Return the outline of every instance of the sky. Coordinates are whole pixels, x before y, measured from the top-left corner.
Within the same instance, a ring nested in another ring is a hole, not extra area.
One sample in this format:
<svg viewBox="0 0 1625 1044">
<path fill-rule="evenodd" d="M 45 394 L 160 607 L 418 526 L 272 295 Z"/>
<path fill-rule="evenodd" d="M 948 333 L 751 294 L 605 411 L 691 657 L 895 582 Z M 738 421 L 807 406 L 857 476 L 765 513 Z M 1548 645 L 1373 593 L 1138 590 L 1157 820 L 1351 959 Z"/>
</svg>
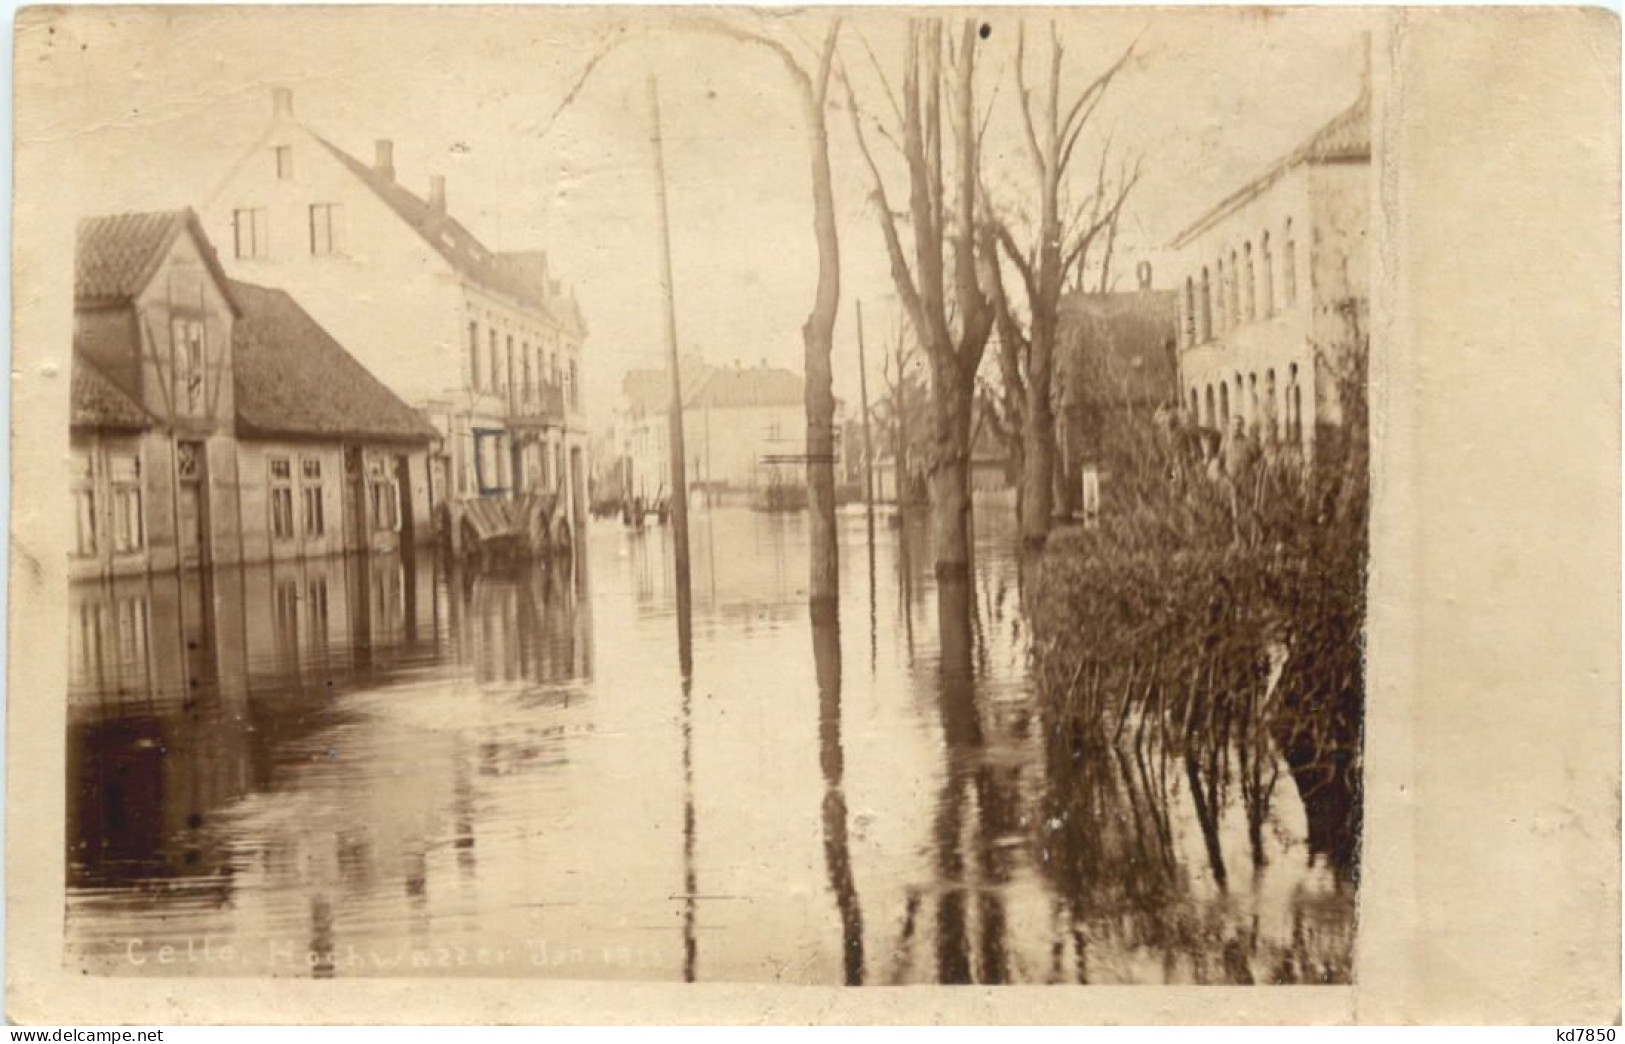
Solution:
<svg viewBox="0 0 1625 1044">
<path fill-rule="evenodd" d="M 801 335 L 816 283 L 808 141 L 801 103 L 784 68 L 767 49 L 700 32 L 671 8 L 79 8 L 52 24 L 20 24 L 17 58 L 16 148 L 32 170 L 49 170 L 64 216 L 198 206 L 265 127 L 274 85 L 290 87 L 300 120 L 365 162 L 377 138 L 393 139 L 398 181 L 425 196 L 431 173 L 446 176 L 449 209 L 494 250 L 546 249 L 554 273 L 576 289 L 590 329 L 583 360 L 587 409 L 607 418 L 627 368 L 662 365 L 665 351 L 648 79 L 656 78 L 662 106 L 680 344 L 716 364 L 767 362 L 801 371 Z M 1362 13 L 1321 9 L 1065 9 L 1027 15 L 1029 87 L 1042 81 L 1052 30 L 1064 45 L 1063 95 L 1086 83 L 1133 43 L 1135 52 L 1097 111 L 1073 164 L 1080 186 L 1093 178 L 1105 141 L 1123 158 L 1143 157 L 1143 175 L 1125 212 L 1114 272 L 1129 286 L 1136 258 L 1152 259 L 1173 234 L 1304 139 L 1356 97 L 1362 65 Z M 863 301 L 872 387 L 898 310 L 866 172 L 844 110 L 828 114 L 842 254 L 842 303 L 834 360 L 837 395 L 854 403 L 858 392 L 855 301 Z M 994 193 L 1013 202 L 1031 197 L 1031 183 L 1012 70 L 1019 10 L 983 10 L 989 33 L 978 47 L 978 100 L 991 108 L 983 164 Z M 844 13 L 840 52 L 862 111 L 878 119 L 890 113 L 874 65 L 898 83 L 904 16 L 872 8 Z M 826 11 L 758 13 L 739 8 L 725 16 L 810 58 L 832 15 Z M 895 150 L 871 135 L 895 207 L 907 198 Z M 612 38 L 619 41 L 583 84 L 581 70 Z"/>
</svg>

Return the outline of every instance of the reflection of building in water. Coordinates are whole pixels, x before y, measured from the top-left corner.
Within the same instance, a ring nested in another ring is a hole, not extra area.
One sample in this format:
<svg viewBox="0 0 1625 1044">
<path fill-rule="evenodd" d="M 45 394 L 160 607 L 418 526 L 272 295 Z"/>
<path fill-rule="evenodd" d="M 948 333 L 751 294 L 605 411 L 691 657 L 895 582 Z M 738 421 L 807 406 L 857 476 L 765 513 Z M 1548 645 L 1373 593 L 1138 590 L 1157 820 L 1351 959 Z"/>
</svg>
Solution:
<svg viewBox="0 0 1625 1044">
<path fill-rule="evenodd" d="M 90 218 L 81 224 L 77 237 L 71 431 L 73 538 L 70 567 L 73 577 L 119 575 L 412 545 L 430 535 L 427 450 L 435 429 L 386 389 L 285 294 L 227 280 L 195 216 L 189 211 Z"/>
<path fill-rule="evenodd" d="M 69 830 L 70 879 L 85 882 L 224 874 L 225 854 L 210 847 L 212 815 L 251 792 L 274 785 L 279 748 L 332 722 L 326 712 L 335 697 L 361 685 L 386 683 L 412 667 L 434 662 L 440 645 L 432 559 L 416 569 L 411 561 L 388 555 L 320 558 L 290 565 L 243 567 L 73 585 L 70 591 Z"/>
<path fill-rule="evenodd" d="M 471 574 L 455 569 L 451 575 L 451 636 L 457 662 L 472 665 L 478 683 L 530 682 L 542 684 L 590 679 L 592 671 L 590 612 L 585 600 L 579 598 L 566 561 L 537 561 L 504 573 Z"/>
</svg>

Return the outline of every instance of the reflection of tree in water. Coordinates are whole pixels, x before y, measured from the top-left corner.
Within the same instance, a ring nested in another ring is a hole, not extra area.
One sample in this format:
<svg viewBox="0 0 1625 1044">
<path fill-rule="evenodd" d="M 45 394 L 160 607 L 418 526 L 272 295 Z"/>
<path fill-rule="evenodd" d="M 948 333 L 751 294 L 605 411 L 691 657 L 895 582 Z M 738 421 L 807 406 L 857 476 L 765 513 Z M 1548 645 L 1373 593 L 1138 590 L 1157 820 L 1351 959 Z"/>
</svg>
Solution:
<svg viewBox="0 0 1625 1044">
<path fill-rule="evenodd" d="M 1011 877 L 1015 847 L 1005 842 L 1022 831 L 1021 769 L 989 757 L 989 735 L 977 699 L 976 640 L 970 584 L 965 580 L 945 578 L 938 581 L 939 672 L 938 697 L 947 761 L 933 825 L 935 861 L 936 980 L 945 983 L 1002 983 L 1010 980 L 1005 891 Z M 917 908 L 910 908 L 905 919 L 905 934 L 913 933 Z"/>
<path fill-rule="evenodd" d="M 1132 967 L 1149 961 L 1159 966 L 1164 982 L 1234 983 L 1350 982 L 1353 921 L 1344 883 L 1335 878 L 1329 894 L 1299 883 L 1288 900 L 1289 933 L 1261 929 L 1259 913 L 1225 897 L 1236 884 L 1236 867 L 1226 865 L 1221 837 L 1222 819 L 1237 797 L 1247 821 L 1249 849 L 1255 873 L 1266 865 L 1263 832 L 1273 786 L 1277 754 L 1254 733 L 1238 739 L 1221 730 L 1206 738 L 1190 737 L 1179 754 L 1161 750 L 1149 731 L 1125 742 L 1097 736 L 1079 742 L 1063 728 L 1047 745 L 1048 791 L 1042 805 L 1040 862 L 1058 894 L 1053 979 L 1065 976 L 1065 951 L 1070 951 L 1072 976 L 1080 983 L 1138 978 Z M 1191 810 L 1216 896 L 1206 894 L 1177 850 L 1173 822 L 1182 818 L 1181 805 Z"/>
<path fill-rule="evenodd" d="M 839 620 L 836 607 L 815 606 L 811 615 L 816 675 L 820 698 L 819 715 L 820 765 L 825 785 L 822 818 L 826 867 L 842 925 L 843 978 L 846 985 L 863 985 L 865 974 L 862 915 L 853 875 L 848 826 L 848 813 L 844 788 L 844 758 L 841 715 L 842 673 Z"/>
</svg>

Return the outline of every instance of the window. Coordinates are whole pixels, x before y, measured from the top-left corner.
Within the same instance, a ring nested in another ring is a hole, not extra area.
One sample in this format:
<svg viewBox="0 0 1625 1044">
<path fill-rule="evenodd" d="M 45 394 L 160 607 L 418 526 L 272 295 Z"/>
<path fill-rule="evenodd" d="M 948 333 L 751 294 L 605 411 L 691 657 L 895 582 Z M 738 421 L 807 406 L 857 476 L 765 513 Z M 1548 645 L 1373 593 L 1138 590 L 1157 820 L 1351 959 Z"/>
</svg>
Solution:
<svg viewBox="0 0 1625 1044">
<path fill-rule="evenodd" d="M 72 491 L 75 519 L 75 554 L 82 556 L 94 556 L 97 551 L 97 515 L 94 476 L 93 458 L 88 450 L 75 450 L 72 457 Z"/>
<path fill-rule="evenodd" d="M 481 386 L 481 374 L 478 329 L 478 321 L 470 321 L 468 325 L 471 387 L 477 391 Z"/>
<path fill-rule="evenodd" d="M 144 545 L 144 531 L 139 458 L 133 454 L 119 454 L 109 458 L 109 467 L 113 512 L 113 533 L 115 549 L 122 553 L 139 551 Z"/>
<path fill-rule="evenodd" d="M 267 211 L 262 208 L 246 208 L 233 211 L 233 227 L 235 254 L 236 259 L 262 259 L 268 257 L 268 224 Z"/>
<path fill-rule="evenodd" d="M 325 502 L 320 458 L 306 457 L 301 460 L 302 498 L 304 532 L 307 537 L 319 537 L 325 534 Z"/>
<path fill-rule="evenodd" d="M 455 437 L 454 442 L 454 468 L 456 479 L 456 489 L 459 494 L 466 494 L 468 490 L 467 458 L 465 451 L 464 444 L 462 437 Z"/>
<path fill-rule="evenodd" d="M 492 391 L 501 389 L 501 367 L 499 341 L 499 336 L 497 330 L 492 328 L 488 331 L 490 376 L 489 386 Z"/>
<path fill-rule="evenodd" d="M 1205 403 L 1206 407 L 1204 417 L 1205 423 L 1207 427 L 1213 427 L 1216 417 L 1214 387 L 1210 384 L 1206 386 L 1205 397 Z"/>
<path fill-rule="evenodd" d="M 1196 327 L 1197 322 L 1194 278 L 1187 277 L 1184 296 L 1184 315 L 1183 334 L 1186 346 L 1191 346 L 1197 342 Z"/>
<path fill-rule="evenodd" d="M 394 483 L 386 480 L 372 483 L 370 487 L 372 503 L 372 511 L 375 529 L 382 531 L 396 531 L 399 527 L 399 517 L 397 489 Z"/>
<path fill-rule="evenodd" d="M 1209 332 L 1210 338 L 1226 330 L 1229 326 L 1228 297 L 1228 279 L 1224 262 L 1222 255 L 1216 264 L 1216 292 L 1217 298 L 1215 310 L 1216 322 Z"/>
<path fill-rule="evenodd" d="M 326 203 L 309 206 L 310 246 L 311 254 L 317 256 L 332 256 L 342 252 L 342 207 L 338 204 Z"/>
<path fill-rule="evenodd" d="M 578 364 L 572 359 L 569 363 L 567 382 L 569 394 L 569 402 L 572 408 L 579 408 Z"/>
<path fill-rule="evenodd" d="M 1248 320 L 1257 319 L 1255 270 L 1252 243 L 1249 241 L 1244 244 L 1245 270 L 1244 303 L 1245 309 L 1245 315 Z"/>
<path fill-rule="evenodd" d="M 505 353 L 504 357 L 505 363 L 505 368 L 502 375 L 502 379 L 501 383 L 505 386 L 512 382 L 510 380 L 511 375 L 506 368 L 513 366 L 514 348 L 514 338 L 510 333 L 506 338 Z"/>
<path fill-rule="evenodd" d="M 534 398 L 531 349 L 531 345 L 527 342 L 522 345 L 522 385 L 524 399 L 528 402 Z"/>
<path fill-rule="evenodd" d="M 1202 269 L 1201 288 L 1201 308 L 1199 328 L 1199 337 L 1201 341 L 1206 342 L 1212 338 L 1212 298 L 1209 271 L 1206 266 Z"/>
<path fill-rule="evenodd" d="M 1285 305 L 1289 307 L 1296 305 L 1297 289 L 1296 253 L 1291 218 L 1285 222 L 1285 237 L 1283 247 L 1283 259 L 1284 277 L 1283 296 Z"/>
<path fill-rule="evenodd" d="M 1273 260 L 1269 232 L 1264 231 L 1261 242 L 1262 286 L 1261 315 L 1267 318 L 1273 315 L 1275 310 Z"/>
<path fill-rule="evenodd" d="M 291 466 L 289 457 L 270 458 L 268 465 L 272 536 L 277 540 L 291 540 L 295 534 Z"/>
<path fill-rule="evenodd" d="M 175 358 L 177 392 L 176 405 L 190 414 L 202 413 L 204 405 L 204 379 L 205 375 L 204 324 L 200 318 L 171 316 L 171 335 Z"/>
<path fill-rule="evenodd" d="M 1230 256 L 1230 272 L 1229 295 L 1227 322 L 1232 327 L 1241 321 L 1240 288 L 1240 272 L 1237 252 L 1232 250 Z"/>
<path fill-rule="evenodd" d="M 398 531 L 400 518 L 398 488 L 394 480 L 387 459 L 374 456 L 367 461 L 367 476 L 373 528 L 380 531 Z"/>
<path fill-rule="evenodd" d="M 278 180 L 290 180 L 293 176 L 293 151 L 291 146 L 278 146 L 274 148 L 276 173 Z"/>
</svg>

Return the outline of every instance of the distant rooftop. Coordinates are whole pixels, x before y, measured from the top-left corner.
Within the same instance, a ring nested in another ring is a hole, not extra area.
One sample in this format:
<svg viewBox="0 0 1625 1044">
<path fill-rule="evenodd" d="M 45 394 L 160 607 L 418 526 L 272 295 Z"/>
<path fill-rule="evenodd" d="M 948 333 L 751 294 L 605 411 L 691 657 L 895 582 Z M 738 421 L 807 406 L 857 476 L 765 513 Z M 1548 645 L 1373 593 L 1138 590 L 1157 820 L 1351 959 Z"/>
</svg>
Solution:
<svg viewBox="0 0 1625 1044">
<path fill-rule="evenodd" d="M 802 376 L 788 369 L 761 364 L 756 366 L 712 366 L 692 355 L 681 360 L 680 369 L 685 409 L 799 405 L 804 402 L 805 382 Z M 670 400 L 669 370 L 663 368 L 630 370 L 623 380 L 623 394 L 635 413 L 648 414 L 665 412 Z"/>
<path fill-rule="evenodd" d="M 1061 303 L 1061 352 L 1057 361 L 1064 378 L 1063 388 L 1069 401 L 1119 404 L 1162 401 L 1174 394 L 1178 384 L 1176 349 L 1177 321 L 1177 292 L 1143 288 L 1135 291 L 1069 294 Z"/>
<path fill-rule="evenodd" d="M 230 287 L 244 312 L 233 328 L 233 344 L 237 421 L 239 434 L 418 441 L 428 441 L 437 435 L 433 426 L 380 382 L 284 291 L 234 281 Z"/>
<path fill-rule="evenodd" d="M 547 273 L 546 256 L 537 251 L 500 253 L 490 250 L 459 221 L 447 212 L 443 198 L 433 202 L 419 197 L 391 178 L 316 134 L 316 139 L 445 259 L 459 273 L 471 281 L 515 299 L 585 334 L 585 322 L 573 294 L 565 292 Z"/>
<path fill-rule="evenodd" d="M 1363 89 L 1356 101 L 1329 121 L 1296 148 L 1272 164 L 1261 174 L 1228 196 L 1175 236 L 1170 245 L 1175 249 L 1181 248 L 1224 216 L 1258 195 L 1295 167 L 1310 164 L 1369 161 L 1371 152 L 1369 89 Z"/>
</svg>

